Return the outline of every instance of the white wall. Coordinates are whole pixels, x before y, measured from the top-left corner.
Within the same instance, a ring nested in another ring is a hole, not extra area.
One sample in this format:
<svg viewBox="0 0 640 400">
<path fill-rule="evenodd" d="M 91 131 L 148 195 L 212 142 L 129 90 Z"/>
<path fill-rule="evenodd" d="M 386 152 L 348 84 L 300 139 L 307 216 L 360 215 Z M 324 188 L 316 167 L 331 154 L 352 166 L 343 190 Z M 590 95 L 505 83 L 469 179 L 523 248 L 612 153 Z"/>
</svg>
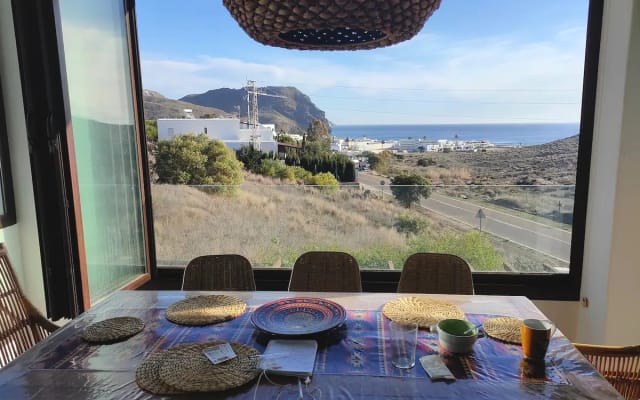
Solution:
<svg viewBox="0 0 640 400">
<path fill-rule="evenodd" d="M 252 129 L 241 128 L 239 119 L 157 119 L 159 140 L 167 140 L 177 135 L 191 133 L 198 134 L 206 132 L 208 137 L 221 140 L 231 149 L 237 150 L 244 146 L 249 146 L 251 142 Z M 273 151 L 277 152 L 277 144 L 273 135 L 275 131 L 272 124 L 260 126 L 257 132 L 260 136 L 261 140 L 260 149 L 265 152 Z"/>
<path fill-rule="evenodd" d="M 169 139 L 176 135 L 190 133 L 199 134 L 204 132 L 207 127 L 207 135 L 223 140 L 228 139 L 238 140 L 240 128 L 239 120 L 235 119 L 158 119 L 158 138 L 162 140 Z M 173 128 L 173 134 L 168 130 Z M 216 136 L 211 136 L 214 132 Z"/>
<path fill-rule="evenodd" d="M 6 117 L 17 219 L 17 224 L 0 230 L 0 241 L 5 243 L 8 249 L 10 258 L 24 292 L 27 297 L 41 310 L 45 309 L 44 287 L 43 282 L 36 221 L 35 206 L 32 183 L 23 104 L 11 6 L 11 1 L 0 1 L 0 79 L 2 83 L 2 96 Z"/>
<path fill-rule="evenodd" d="M 640 243 L 640 210 L 640 178 L 638 174 L 640 167 L 640 2 L 636 0 L 633 4 L 631 35 L 628 60 L 620 141 L 620 150 L 618 158 L 618 169 L 613 221 L 614 228 L 611 243 L 611 254 L 609 268 L 608 285 L 609 299 L 604 341 L 608 343 L 640 344 L 640 321 L 638 307 L 640 303 L 640 255 L 638 251 Z"/>
<path fill-rule="evenodd" d="M 586 230 L 581 297 L 588 298 L 589 306 L 585 307 L 576 302 L 536 302 L 539 308 L 555 321 L 565 334 L 574 341 L 600 344 L 623 345 L 640 343 L 640 320 L 637 309 L 640 302 L 640 258 L 638 254 L 640 218 L 640 179 L 638 173 L 640 165 L 640 2 L 632 0 L 606 0 L 605 5 L 601 46 L 593 146 Z"/>
</svg>

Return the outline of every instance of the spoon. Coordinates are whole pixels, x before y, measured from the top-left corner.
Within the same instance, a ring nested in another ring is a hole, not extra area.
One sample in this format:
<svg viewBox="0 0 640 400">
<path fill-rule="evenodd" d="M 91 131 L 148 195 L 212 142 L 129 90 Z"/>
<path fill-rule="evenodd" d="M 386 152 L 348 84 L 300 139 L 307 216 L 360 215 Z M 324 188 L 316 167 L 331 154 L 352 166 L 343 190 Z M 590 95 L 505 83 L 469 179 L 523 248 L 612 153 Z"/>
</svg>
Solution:
<svg viewBox="0 0 640 400">
<path fill-rule="evenodd" d="M 462 333 L 463 336 L 468 334 L 472 332 L 475 329 L 481 328 L 482 324 L 478 324 L 472 327 L 471 327 Z"/>
</svg>

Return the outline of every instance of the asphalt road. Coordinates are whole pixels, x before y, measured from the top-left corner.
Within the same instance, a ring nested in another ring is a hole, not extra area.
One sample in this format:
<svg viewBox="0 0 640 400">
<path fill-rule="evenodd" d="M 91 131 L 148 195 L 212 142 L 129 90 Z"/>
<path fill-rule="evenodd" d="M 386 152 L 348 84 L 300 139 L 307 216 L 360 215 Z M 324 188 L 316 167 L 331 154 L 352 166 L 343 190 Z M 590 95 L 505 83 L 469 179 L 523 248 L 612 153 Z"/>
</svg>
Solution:
<svg viewBox="0 0 640 400">
<path fill-rule="evenodd" d="M 536 251 L 556 258 L 565 262 L 569 262 L 571 233 L 561 229 L 498 211 L 493 208 L 481 208 L 485 216 L 482 220 L 482 230 L 498 237 L 505 239 Z M 479 218 L 477 218 L 478 211 L 481 207 L 472 202 L 432 192 L 429 198 L 420 202 L 421 206 L 431 211 L 476 229 L 480 228 Z M 357 179 L 361 184 L 377 190 L 383 190 L 385 194 L 391 196 L 388 179 L 384 179 L 378 176 L 360 172 Z M 380 182 L 384 180 L 385 184 L 381 187 Z"/>
</svg>

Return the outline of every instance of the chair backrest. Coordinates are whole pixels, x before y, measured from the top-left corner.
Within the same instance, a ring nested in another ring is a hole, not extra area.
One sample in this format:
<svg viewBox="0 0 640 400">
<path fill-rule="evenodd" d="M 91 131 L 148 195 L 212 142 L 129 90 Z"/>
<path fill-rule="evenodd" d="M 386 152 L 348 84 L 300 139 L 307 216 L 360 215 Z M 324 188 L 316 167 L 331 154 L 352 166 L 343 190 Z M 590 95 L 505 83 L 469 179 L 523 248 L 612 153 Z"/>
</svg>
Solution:
<svg viewBox="0 0 640 400">
<path fill-rule="evenodd" d="M 313 251 L 302 254 L 296 261 L 293 268 L 289 285 L 289 291 L 316 291 L 325 292 L 329 291 L 342 292 L 362 292 L 361 280 L 359 267 L 357 262 L 353 256 L 343 252 L 319 251 Z"/>
<path fill-rule="evenodd" d="M 184 272 L 183 279 L 182 290 L 226 290 L 253 291 L 256 289 L 252 267 L 250 262 L 244 256 L 233 254 L 226 254 L 222 255 L 207 255 L 197 257 L 190 261 Z"/>
<path fill-rule="evenodd" d="M 632 346 L 603 346 L 574 343 L 577 348 L 589 361 L 611 384 L 625 399 L 632 400 L 636 400 L 640 398 L 640 345 Z"/>
<path fill-rule="evenodd" d="M 417 253 L 412 255 L 405 261 L 398 286 L 397 292 L 408 293 L 464 294 L 474 294 L 473 282 L 471 270 L 467 262 L 456 255 L 437 253 Z"/>
<path fill-rule="evenodd" d="M 45 319 L 28 301 L 24 296 L 18 283 L 10 262 L 7 251 L 3 244 L 0 244 L 0 367 L 2 367 L 45 338 L 51 332 L 58 327 Z"/>
</svg>

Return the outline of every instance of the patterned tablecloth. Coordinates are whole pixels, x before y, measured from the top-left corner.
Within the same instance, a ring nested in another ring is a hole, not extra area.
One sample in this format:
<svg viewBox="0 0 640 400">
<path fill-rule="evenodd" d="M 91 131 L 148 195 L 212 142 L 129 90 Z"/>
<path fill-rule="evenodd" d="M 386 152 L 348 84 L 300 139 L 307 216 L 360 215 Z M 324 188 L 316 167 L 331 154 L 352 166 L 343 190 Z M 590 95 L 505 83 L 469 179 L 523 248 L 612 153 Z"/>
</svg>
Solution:
<svg viewBox="0 0 640 400">
<path fill-rule="evenodd" d="M 560 332 L 552 339 L 545 367 L 532 372 L 522 361 L 521 347 L 485 337 L 478 339 L 472 353 L 464 356 L 443 353 L 438 344 L 437 335 L 426 330 L 419 330 L 416 358 L 430 354 L 441 353 L 445 362 L 457 379 L 454 383 L 432 382 L 418 362 L 413 369 L 403 370 L 393 367 L 390 361 L 389 322 L 380 311 L 383 304 L 398 295 L 346 294 L 344 298 L 333 294 L 332 300 L 342 304 L 348 310 L 346 324 L 329 332 L 313 336 L 319 344 L 312 383 L 320 394 L 315 398 L 378 398 L 387 399 L 408 398 L 463 398 L 472 391 L 476 399 L 509 398 L 538 399 L 542 398 L 613 399 L 620 398 L 605 380 L 594 370 Z M 209 326 L 193 327 L 177 325 L 165 319 L 165 309 L 186 294 L 177 292 L 122 292 L 70 323 L 0 372 L 0 393 L 12 399 L 90 398 L 123 399 L 153 399 L 158 397 L 140 390 L 135 383 L 135 368 L 149 354 L 178 344 L 219 340 L 249 344 L 262 352 L 272 337 L 256 329 L 249 318 L 257 306 L 283 294 L 244 294 L 249 306 L 247 312 L 233 320 Z M 492 316 L 507 315 L 523 318 L 543 316 L 527 299 L 491 298 L 483 296 L 458 296 L 450 298 L 460 305 L 471 322 L 479 323 Z M 122 315 L 137 317 L 145 321 L 145 328 L 141 333 L 123 342 L 107 345 L 90 345 L 78 337 L 83 328 L 96 321 Z M 217 398 L 250 399 L 253 395 L 253 383 L 245 387 L 219 394 Z M 266 383 L 261 385 L 257 398 L 278 398 L 280 389 Z M 127 304 L 130 300 L 139 298 L 138 304 Z M 477 312 L 486 309 L 489 313 Z"/>
<path fill-rule="evenodd" d="M 259 332 L 250 321 L 251 309 L 237 319 L 214 325 L 199 327 L 182 326 L 171 323 L 164 318 L 164 309 L 147 310 L 139 317 L 148 321 L 144 332 L 126 341 L 106 346 L 96 346 L 85 342 L 77 335 L 69 338 L 62 344 L 29 366 L 33 369 L 120 369 L 125 370 L 151 352 L 165 349 L 178 344 L 202 342 L 216 340 L 231 341 L 251 345 L 262 352 L 272 336 Z M 391 363 L 388 327 L 389 321 L 380 311 L 350 310 L 344 325 L 329 332 L 311 336 L 320 343 L 313 374 L 330 374 L 427 378 L 426 371 L 417 363 L 413 369 L 404 370 L 393 367 Z M 486 381 L 545 382 L 556 384 L 568 384 L 550 356 L 547 361 L 544 376 L 532 377 L 524 376 L 520 363 L 522 359 L 521 346 L 508 344 L 489 338 L 480 338 L 476 344 L 473 353 L 467 355 L 443 354 L 443 360 L 457 379 L 473 379 Z M 418 334 L 416 357 L 444 352 L 439 348 L 437 335 L 421 328 Z M 478 324 L 494 315 L 467 314 L 467 319 Z M 552 349 L 556 342 L 567 339 L 555 338 L 550 345 Z M 142 347 L 146 352 L 140 353 Z"/>
</svg>

